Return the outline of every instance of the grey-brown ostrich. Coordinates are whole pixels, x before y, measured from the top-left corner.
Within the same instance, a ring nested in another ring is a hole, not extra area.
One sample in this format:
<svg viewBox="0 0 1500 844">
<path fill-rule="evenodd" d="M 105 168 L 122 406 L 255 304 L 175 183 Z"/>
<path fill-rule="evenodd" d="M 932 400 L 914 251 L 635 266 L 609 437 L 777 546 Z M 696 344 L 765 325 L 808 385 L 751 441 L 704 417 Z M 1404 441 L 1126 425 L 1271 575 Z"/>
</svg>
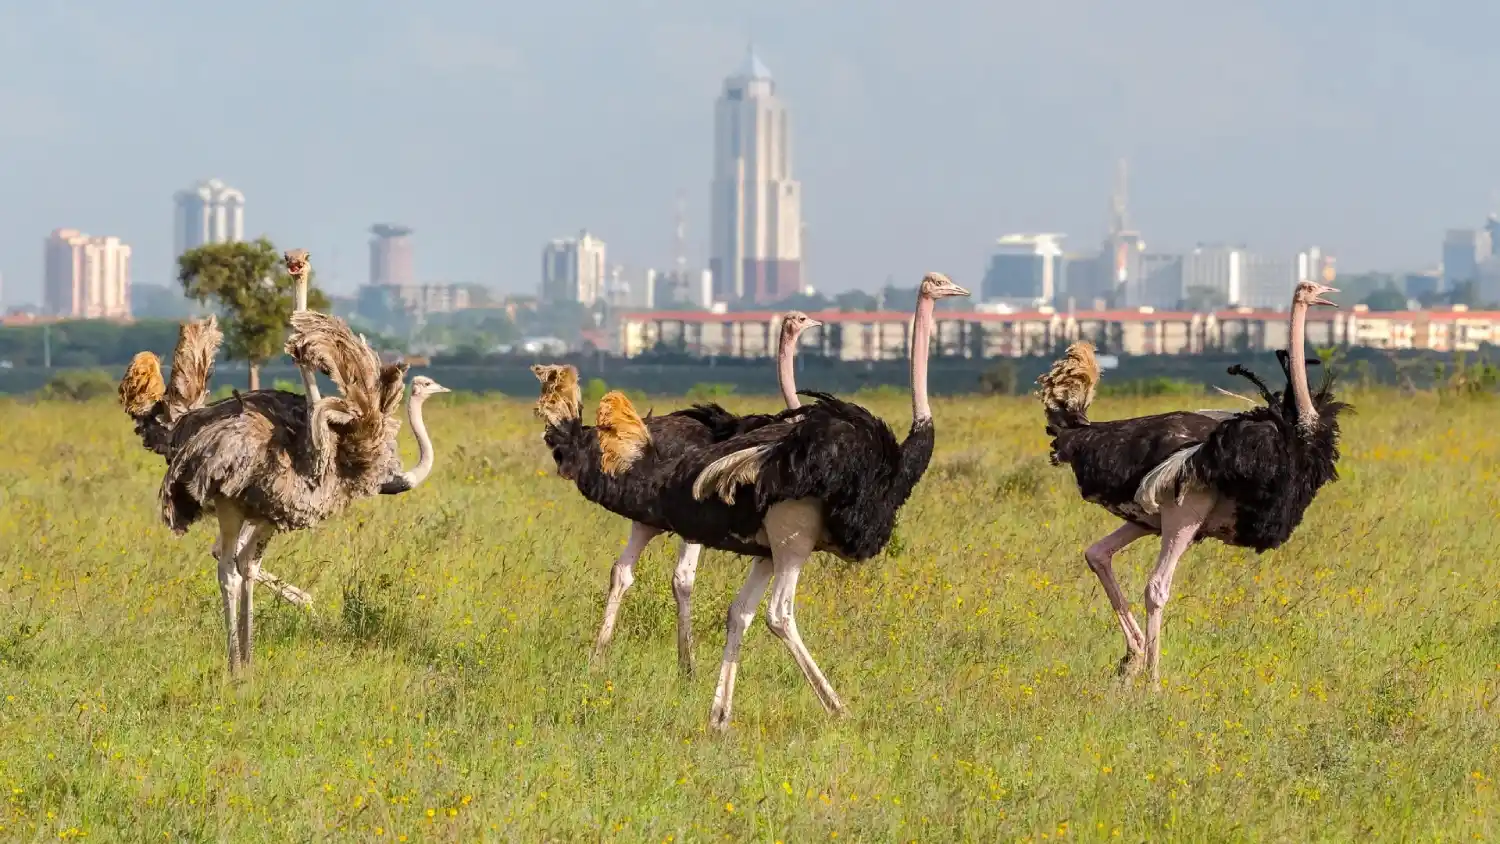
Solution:
<svg viewBox="0 0 1500 844">
<path fill-rule="evenodd" d="M 293 333 L 286 348 L 299 363 L 329 374 L 342 396 L 318 399 L 309 414 L 305 397 L 273 390 L 253 391 L 203 407 L 214 354 L 221 339 L 212 319 L 184 326 L 174 358 L 171 385 L 163 384 L 158 360 L 148 352 L 136 356 L 120 385 L 120 396 L 146 446 L 167 458 L 167 472 L 159 492 L 163 521 L 179 535 L 209 512 L 218 517 L 218 573 L 224 605 L 230 671 L 234 673 L 250 664 L 253 652 L 253 588 L 266 545 L 275 533 L 309 528 L 361 497 L 378 494 L 392 479 L 388 449 L 400 423 L 392 416 L 402 397 L 404 366 L 381 366 L 375 353 L 336 318 L 306 311 L 293 315 Z M 404 482 L 408 488 L 416 486 L 433 466 L 431 447 L 420 412 L 425 397 L 446 390 L 425 377 L 414 378 L 410 414 L 422 453 L 417 469 Z"/>
<path fill-rule="evenodd" d="M 1209 537 L 1260 553 L 1288 541 L 1320 487 L 1337 477 L 1339 414 L 1348 406 L 1333 399 L 1330 377 L 1315 397 L 1308 388 L 1304 346 L 1307 309 L 1314 305 L 1337 306 L 1322 296 L 1338 290 L 1305 280 L 1295 288 L 1290 318 L 1286 392 L 1276 395 L 1239 366 L 1230 373 L 1250 375 L 1266 403 L 1242 412 L 1178 412 L 1099 423 L 1086 417 L 1100 373 L 1090 344 L 1077 342 L 1038 381 L 1052 443 L 1051 461 L 1070 465 L 1084 499 L 1100 505 L 1126 523 L 1085 551 L 1086 562 L 1099 578 L 1117 616 L 1128 648 L 1119 668 L 1128 677 L 1139 672 L 1143 658 L 1154 688 L 1159 688 L 1160 639 L 1164 613 L 1178 561 L 1192 543 Z M 1148 621 L 1143 632 L 1113 574 L 1112 559 L 1122 548 L 1147 535 L 1161 536 L 1160 552 L 1144 593 Z"/>
<path fill-rule="evenodd" d="M 640 521 L 632 521 L 628 539 L 612 568 L 604 615 L 596 641 L 594 656 L 599 657 L 611 640 L 624 596 L 634 582 L 634 567 L 649 543 L 664 531 Z M 691 638 L 691 597 L 698 565 L 703 548 L 700 544 L 682 541 L 671 581 L 677 609 L 677 635 L 680 667 L 685 674 L 692 674 L 694 663 Z M 737 417 L 710 403 L 652 419 L 667 420 L 655 433 L 663 437 L 672 435 L 666 429 L 677 425 L 679 420 L 689 420 L 702 424 L 706 435 L 695 438 L 705 443 L 725 438 L 747 428 L 770 421 L 770 416 Z M 799 339 L 803 331 L 822 324 L 799 311 L 790 311 L 783 316 L 778 334 L 777 363 L 778 387 L 788 408 L 798 408 L 800 404 L 795 385 L 795 356 Z"/>
<path fill-rule="evenodd" d="M 940 273 L 930 273 L 920 282 L 911 353 L 913 417 L 908 437 L 899 442 L 888 425 L 865 409 L 827 394 L 804 392 L 818 399 L 814 404 L 782 412 L 774 422 L 706 447 L 675 454 L 657 446 L 651 431 L 621 392 L 607 394 L 599 403 L 596 444 L 580 440 L 574 453 L 559 455 L 564 460 L 596 456 L 594 463 L 579 472 L 575 481 L 585 496 L 608 507 L 619 501 L 642 501 L 648 523 L 709 547 L 754 556 L 750 574 L 729 608 L 725 649 L 710 719 L 710 729 L 724 730 L 729 724 L 741 644 L 767 586 L 773 587 L 766 616 L 769 628 L 787 647 L 827 711 L 840 714 L 846 708 L 803 644 L 794 617 L 795 594 L 800 572 L 814 551 L 824 550 L 851 561 L 867 560 L 880 552 L 892 536 L 896 515 L 927 469 L 936 439 L 927 392 L 927 366 L 937 298 L 969 294 Z"/>
</svg>

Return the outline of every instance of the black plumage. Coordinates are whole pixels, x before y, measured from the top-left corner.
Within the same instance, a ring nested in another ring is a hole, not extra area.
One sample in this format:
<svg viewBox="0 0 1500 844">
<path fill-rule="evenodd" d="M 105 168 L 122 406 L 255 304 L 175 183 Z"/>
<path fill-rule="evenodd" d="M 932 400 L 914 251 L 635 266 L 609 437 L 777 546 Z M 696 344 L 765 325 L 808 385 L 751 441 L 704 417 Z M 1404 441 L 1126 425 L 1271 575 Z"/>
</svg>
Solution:
<svg viewBox="0 0 1500 844">
<path fill-rule="evenodd" d="M 799 411 L 782 412 L 773 423 L 671 461 L 658 454 L 662 517 L 671 529 L 707 547 L 735 550 L 756 539 L 753 550 L 738 550 L 758 556 L 771 555 L 763 539 L 757 539 L 767 511 L 776 503 L 812 498 L 823 503 L 823 534 L 817 547 L 849 560 L 866 560 L 880 552 L 891 537 L 898 509 L 906 502 L 931 459 L 935 433 L 930 419 L 918 420 L 905 441 L 898 441 L 891 427 L 863 407 L 821 392 L 799 391 L 816 400 Z M 752 448 L 761 449 L 753 482 L 733 484 L 733 504 L 716 495 L 699 501 L 694 493 L 695 481 L 710 465 L 733 454 Z"/>
<path fill-rule="evenodd" d="M 1338 291 L 1314 282 L 1301 282 L 1293 298 L 1288 351 L 1277 355 L 1287 381 L 1284 390 L 1274 393 L 1257 375 L 1238 365 L 1228 370 L 1253 382 L 1263 402 L 1239 414 L 1219 411 L 1179 412 L 1108 422 L 1091 422 L 1087 414 L 1100 375 L 1091 344 L 1077 342 L 1039 380 L 1054 464 L 1068 463 L 1086 500 L 1099 504 L 1128 523 L 1091 546 L 1085 554 L 1089 567 L 1098 575 L 1118 617 L 1128 645 L 1121 669 L 1134 674 L 1143 655 L 1154 683 L 1158 676 L 1162 611 L 1169 596 L 1176 563 L 1191 544 L 1207 537 L 1261 552 L 1279 547 L 1291 537 L 1320 488 L 1337 477 L 1339 417 L 1349 407 L 1333 397 L 1331 372 L 1315 396 L 1308 389 L 1304 354 L 1306 309 L 1315 304 L 1334 305 L 1321 294 Z M 1115 580 L 1111 562 L 1114 554 L 1142 536 L 1161 535 L 1161 551 L 1146 590 L 1147 628 L 1142 632 Z"/>
<path fill-rule="evenodd" d="M 775 580 L 766 620 L 772 631 L 787 645 L 826 709 L 835 713 L 845 708 L 802 642 L 793 618 L 796 586 L 801 568 L 814 551 L 825 550 L 849 560 L 865 560 L 879 553 L 891 538 L 897 513 L 925 471 L 932 456 L 935 435 L 925 385 L 935 299 L 968 293 L 939 274 L 929 274 L 920 284 L 912 346 L 913 422 L 908 438 L 900 442 L 888 425 L 864 408 L 824 393 L 801 391 L 815 402 L 754 421 L 752 428 L 708 447 L 673 452 L 669 444 L 659 442 L 622 393 L 609 393 L 600 402 L 596 424 L 600 478 L 591 477 L 594 467 L 578 466 L 580 487 L 645 497 L 652 524 L 704 546 L 747 554 L 757 558 L 728 613 L 725 652 L 709 726 L 727 729 L 740 643 L 765 589 Z M 701 412 L 697 415 L 712 429 L 723 432 L 742 424 Z"/>
</svg>

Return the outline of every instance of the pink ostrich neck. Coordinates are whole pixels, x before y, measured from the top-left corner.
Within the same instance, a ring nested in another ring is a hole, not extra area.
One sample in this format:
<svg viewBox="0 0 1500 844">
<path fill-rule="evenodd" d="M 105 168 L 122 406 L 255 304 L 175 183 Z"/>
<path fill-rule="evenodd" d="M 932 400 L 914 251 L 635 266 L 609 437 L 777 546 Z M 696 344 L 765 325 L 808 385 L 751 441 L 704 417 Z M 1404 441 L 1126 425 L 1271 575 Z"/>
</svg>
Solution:
<svg viewBox="0 0 1500 844">
<path fill-rule="evenodd" d="M 1307 303 L 1295 300 L 1291 312 L 1289 336 L 1289 351 L 1292 386 L 1297 408 L 1299 425 L 1309 428 L 1318 424 L 1319 418 L 1310 393 L 1306 375 L 1305 343 Z"/>
<path fill-rule="evenodd" d="M 922 293 L 919 297 L 914 321 L 912 345 L 910 354 L 911 376 L 913 395 L 913 423 L 933 418 L 928 401 L 927 386 L 928 353 L 933 327 L 935 300 L 929 295 Z"/>
<path fill-rule="evenodd" d="M 797 348 L 798 334 L 787 325 L 781 333 L 778 354 L 778 384 L 787 408 L 796 409 L 800 407 L 800 401 L 796 391 L 794 361 Z"/>
</svg>

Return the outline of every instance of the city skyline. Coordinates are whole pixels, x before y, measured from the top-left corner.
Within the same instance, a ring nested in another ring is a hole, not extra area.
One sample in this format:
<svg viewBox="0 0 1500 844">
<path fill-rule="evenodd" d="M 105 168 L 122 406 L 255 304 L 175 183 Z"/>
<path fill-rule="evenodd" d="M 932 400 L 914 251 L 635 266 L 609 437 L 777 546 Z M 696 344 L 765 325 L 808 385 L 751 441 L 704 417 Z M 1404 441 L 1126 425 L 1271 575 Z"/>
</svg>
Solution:
<svg viewBox="0 0 1500 844">
<path fill-rule="evenodd" d="M 675 191 L 688 190 L 692 264 L 706 266 L 710 230 L 704 174 L 711 172 L 712 115 L 705 106 L 743 55 L 749 31 L 797 111 L 797 178 L 810 187 L 805 210 L 817 248 L 817 287 L 832 291 L 916 277 L 929 268 L 977 282 L 996 236 L 1015 231 L 1064 231 L 1074 244 L 1094 242 L 1105 229 L 1110 165 L 1127 154 L 1135 174 L 1132 222 L 1165 249 L 1224 240 L 1283 255 L 1314 241 L 1340 257 L 1342 271 L 1421 269 L 1436 264 L 1444 231 L 1482 219 L 1498 176 L 1486 143 L 1498 120 L 1464 93 L 1500 63 L 1479 37 L 1500 14 L 1478 3 L 1461 3 L 1466 27 L 1443 26 L 1444 16 L 1332 0 L 1314 10 L 1283 1 L 1210 10 L 1159 0 L 1121 9 L 932 6 L 921 11 L 888 5 L 745 3 L 706 8 L 671 1 L 645 10 L 598 6 L 487 8 L 479 3 L 441 0 L 417 9 L 378 4 L 337 14 L 278 1 L 247 9 L 132 7 L 83 0 L 63 7 L 24 3 L 0 12 L 0 162 L 0 264 L 8 303 L 39 302 L 43 269 L 35 239 L 60 226 L 114 232 L 135 246 L 137 282 L 171 282 L 171 240 L 158 211 L 163 193 L 203 173 L 225 173 L 257 203 L 250 238 L 263 233 L 340 261 L 342 272 L 323 274 L 339 293 L 353 290 L 369 220 L 395 216 L 423 231 L 423 281 L 465 281 L 522 293 L 534 285 L 536 244 L 586 224 L 629 266 L 666 266 Z M 190 71 L 176 45 L 212 36 L 226 53 L 248 53 L 290 28 L 321 45 L 290 69 L 270 63 L 241 62 L 233 89 L 257 91 L 255 98 L 223 96 L 223 79 Z M 541 35 L 566 19 L 577 36 L 540 50 Z M 405 102 L 400 121 L 390 121 L 389 102 Z M 1012 49 L 992 49 L 1001 32 Z"/>
</svg>

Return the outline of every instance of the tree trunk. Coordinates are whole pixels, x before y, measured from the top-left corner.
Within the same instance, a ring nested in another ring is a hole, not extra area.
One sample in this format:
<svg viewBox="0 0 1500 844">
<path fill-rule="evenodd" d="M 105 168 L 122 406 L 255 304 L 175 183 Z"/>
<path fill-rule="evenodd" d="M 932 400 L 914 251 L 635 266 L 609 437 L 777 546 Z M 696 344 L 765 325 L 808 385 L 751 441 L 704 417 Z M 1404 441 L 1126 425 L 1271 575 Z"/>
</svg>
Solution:
<svg viewBox="0 0 1500 844">
<path fill-rule="evenodd" d="M 249 365 L 249 391 L 255 391 L 260 389 L 260 373 L 258 364 L 251 362 Z"/>
</svg>

